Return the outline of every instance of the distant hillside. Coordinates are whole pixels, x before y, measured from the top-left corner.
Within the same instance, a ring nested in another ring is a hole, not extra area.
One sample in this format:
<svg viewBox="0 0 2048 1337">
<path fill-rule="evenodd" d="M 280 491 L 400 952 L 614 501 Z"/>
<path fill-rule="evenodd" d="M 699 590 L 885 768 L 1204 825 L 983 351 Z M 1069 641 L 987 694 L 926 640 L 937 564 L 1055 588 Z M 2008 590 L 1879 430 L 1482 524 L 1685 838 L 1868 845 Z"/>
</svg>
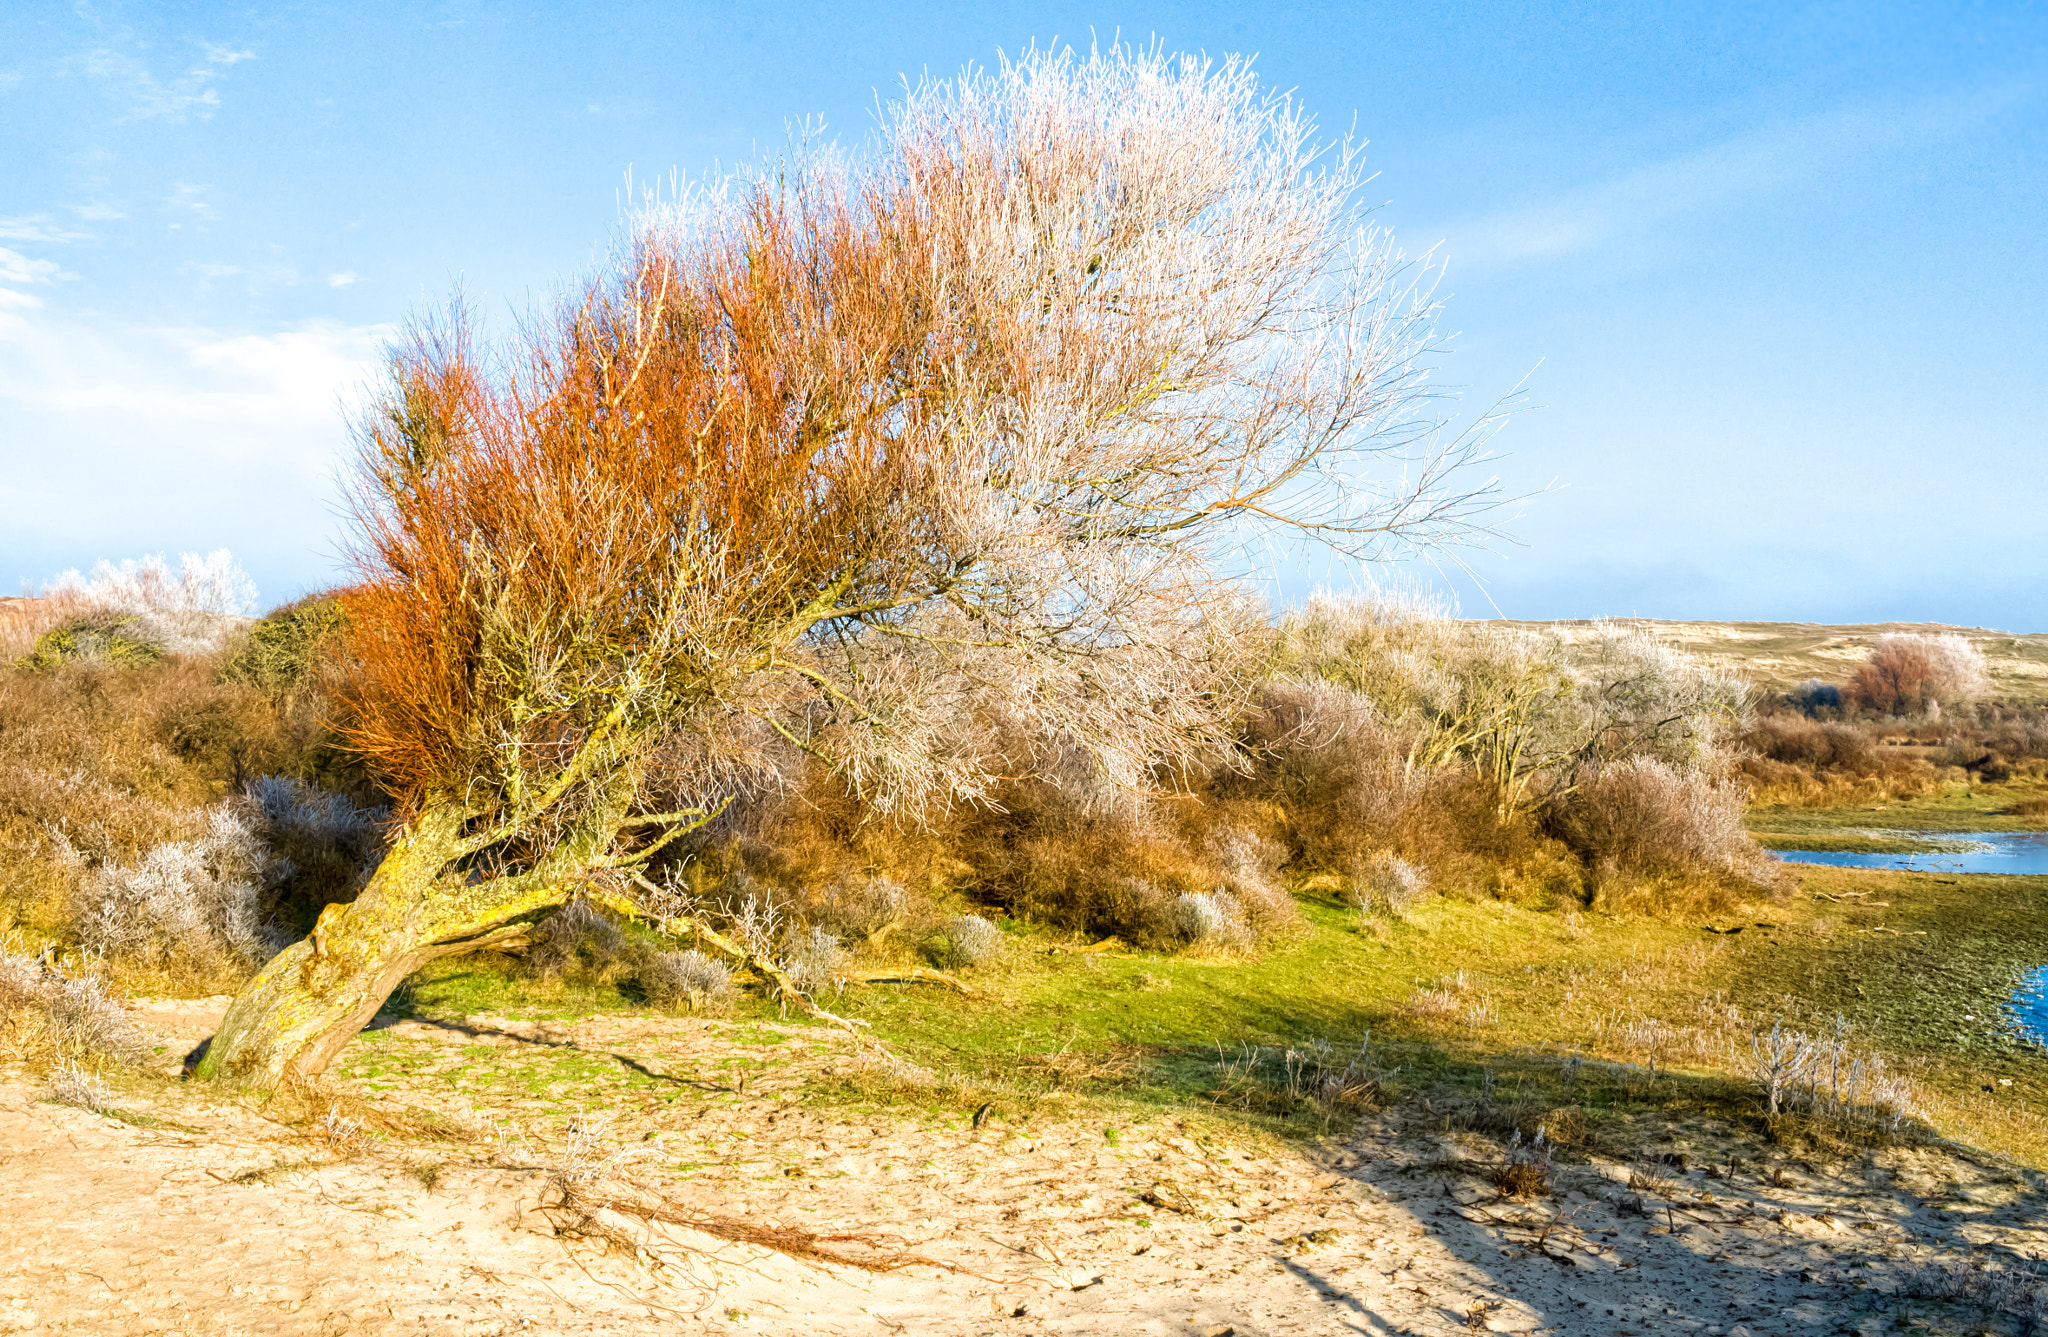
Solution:
<svg viewBox="0 0 2048 1337">
<path fill-rule="evenodd" d="M 1668 643 L 1739 671 L 1759 685 L 1784 689 L 1811 678 L 1838 684 L 1845 682 L 1879 635 L 1890 632 L 1953 632 L 1970 639 L 1985 655 L 1998 698 L 2026 702 L 2048 701 L 2048 634 L 2017 635 L 1976 628 L 1904 623 L 1825 625 L 1805 623 L 1664 621 L 1652 619 L 1612 619 L 1623 625 L 1646 627 Z M 1564 629 L 1591 626 L 1589 622 L 1577 620 L 1528 624 Z"/>
</svg>

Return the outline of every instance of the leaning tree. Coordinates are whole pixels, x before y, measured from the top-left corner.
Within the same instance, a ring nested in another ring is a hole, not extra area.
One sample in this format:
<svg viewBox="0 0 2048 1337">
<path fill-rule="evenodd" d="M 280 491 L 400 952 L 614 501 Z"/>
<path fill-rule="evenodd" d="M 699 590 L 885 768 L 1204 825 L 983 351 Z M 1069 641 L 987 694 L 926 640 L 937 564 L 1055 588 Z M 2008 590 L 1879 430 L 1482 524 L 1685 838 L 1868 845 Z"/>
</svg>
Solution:
<svg viewBox="0 0 2048 1337">
<path fill-rule="evenodd" d="M 391 850 L 353 902 L 327 906 L 310 936 L 272 960 L 232 1004 L 200 1073 L 260 1087 L 319 1074 L 405 976 L 436 956 L 516 943 L 537 914 L 595 888 L 623 889 L 664 847 L 707 820 L 745 775 L 746 725 L 822 760 L 879 808 L 907 814 L 986 797 L 1001 768 L 951 725 L 983 709 L 1028 711 L 1041 735 L 1128 783 L 1216 741 L 1224 721 L 1200 674 L 1236 562 L 1263 533 L 1307 535 L 1359 555 L 1472 533 L 1491 489 L 1464 481 L 1478 448 L 1470 434 L 1443 446 L 1423 412 L 1434 306 L 1412 266 L 1362 217 L 1353 147 L 1321 145 L 1298 107 L 1261 90 L 1247 65 L 1123 51 L 1041 54 L 909 90 L 862 153 L 805 152 L 760 175 L 642 209 L 606 272 L 492 351 L 459 309 L 394 348 L 388 387 L 363 421 L 353 497 L 359 582 L 347 597 L 348 739 L 403 799 Z"/>
</svg>

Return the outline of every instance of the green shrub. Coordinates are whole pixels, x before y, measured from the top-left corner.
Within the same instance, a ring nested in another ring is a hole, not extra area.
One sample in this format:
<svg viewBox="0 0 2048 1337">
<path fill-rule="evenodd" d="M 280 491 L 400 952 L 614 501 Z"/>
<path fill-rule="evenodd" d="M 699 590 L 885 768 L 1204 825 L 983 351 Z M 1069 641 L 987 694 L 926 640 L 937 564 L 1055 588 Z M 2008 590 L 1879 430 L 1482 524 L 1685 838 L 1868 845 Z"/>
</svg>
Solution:
<svg viewBox="0 0 2048 1337">
<path fill-rule="evenodd" d="M 257 687 L 276 699 L 289 694 L 305 680 L 347 625 L 346 615 L 338 599 L 329 593 L 307 597 L 270 613 L 255 624 L 220 669 L 223 681 Z"/>
<path fill-rule="evenodd" d="M 68 662 L 90 661 L 121 667 L 138 667 L 156 663 L 164 657 L 164 649 L 141 618 L 127 613 L 101 612 L 71 618 L 40 636 L 29 653 L 16 661 L 16 667 L 30 671 L 46 671 Z"/>
</svg>

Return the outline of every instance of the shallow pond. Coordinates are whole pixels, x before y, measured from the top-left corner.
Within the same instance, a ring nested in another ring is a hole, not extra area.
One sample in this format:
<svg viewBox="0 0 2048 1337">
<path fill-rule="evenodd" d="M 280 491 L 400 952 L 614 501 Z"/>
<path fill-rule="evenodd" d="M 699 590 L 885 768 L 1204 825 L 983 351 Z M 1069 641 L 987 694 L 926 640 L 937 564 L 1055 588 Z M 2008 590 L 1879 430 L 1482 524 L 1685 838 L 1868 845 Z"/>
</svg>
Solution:
<svg viewBox="0 0 2048 1337">
<path fill-rule="evenodd" d="M 1776 858 L 1789 862 L 1839 867 L 1961 873 L 2048 875 L 2048 831 L 2013 832 L 1921 833 L 1929 840 L 1968 844 L 1971 848 L 1945 850 L 1938 852 L 1879 853 L 1785 850 L 1772 852 Z"/>
<path fill-rule="evenodd" d="M 2048 1044 L 2048 965 L 2031 970 L 2023 976 L 2014 990 L 2009 1007 L 2013 1022 L 2031 1039 L 2038 1043 Z"/>
</svg>

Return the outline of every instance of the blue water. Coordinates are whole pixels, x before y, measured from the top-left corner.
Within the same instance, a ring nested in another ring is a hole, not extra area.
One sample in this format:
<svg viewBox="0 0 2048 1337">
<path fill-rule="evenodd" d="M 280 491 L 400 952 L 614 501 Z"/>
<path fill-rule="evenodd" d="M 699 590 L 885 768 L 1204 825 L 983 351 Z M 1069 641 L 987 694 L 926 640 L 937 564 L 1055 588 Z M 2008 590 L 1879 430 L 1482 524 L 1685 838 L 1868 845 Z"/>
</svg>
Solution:
<svg viewBox="0 0 2048 1337">
<path fill-rule="evenodd" d="M 2043 966 L 2024 975 L 2014 990 L 2009 1007 L 2013 1021 L 2031 1039 L 2038 1043 L 2048 1044 L 2048 966 Z"/>
<path fill-rule="evenodd" d="M 1936 872 L 2048 875 L 2048 832 L 1990 832 L 1946 833 L 1915 833 L 1934 839 L 1971 842 L 1979 847 L 1962 852 L 1862 853 L 1787 850 L 1772 852 L 1775 858 L 1789 862 L 1853 868 L 1888 869 Z"/>
</svg>

